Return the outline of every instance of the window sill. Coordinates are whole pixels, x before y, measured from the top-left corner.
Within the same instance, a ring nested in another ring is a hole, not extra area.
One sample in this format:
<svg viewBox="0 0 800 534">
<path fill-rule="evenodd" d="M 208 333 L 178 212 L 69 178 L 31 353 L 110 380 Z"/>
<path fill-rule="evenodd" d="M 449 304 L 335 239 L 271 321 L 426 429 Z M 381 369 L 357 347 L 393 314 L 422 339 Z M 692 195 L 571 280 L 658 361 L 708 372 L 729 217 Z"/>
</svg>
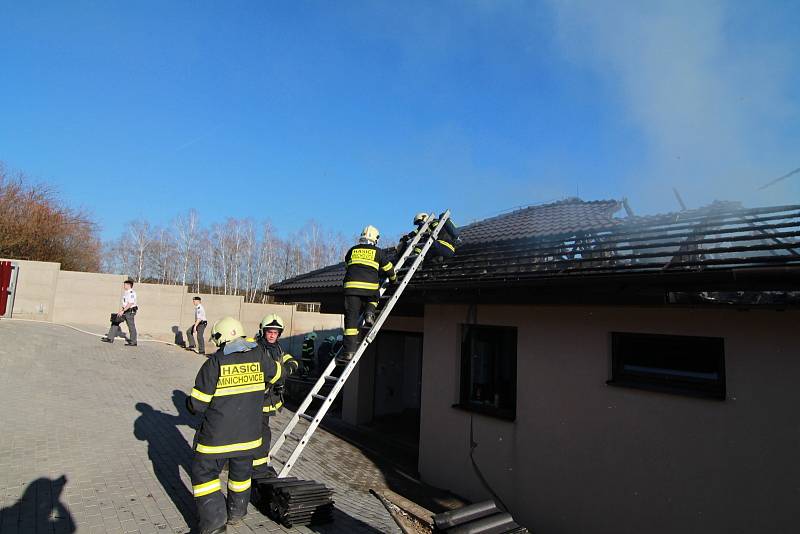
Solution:
<svg viewBox="0 0 800 534">
<path fill-rule="evenodd" d="M 501 411 L 494 408 L 483 407 L 478 405 L 464 404 L 453 404 L 451 408 L 471 413 L 475 413 L 486 416 L 506 421 L 513 422 L 515 421 L 515 415 L 505 411 Z"/>
<path fill-rule="evenodd" d="M 618 379 L 605 381 L 607 385 L 615 387 L 620 387 L 665 393 L 706 399 L 724 401 L 727 395 L 712 391 L 704 391 L 666 385 L 655 384 L 633 380 Z"/>
</svg>

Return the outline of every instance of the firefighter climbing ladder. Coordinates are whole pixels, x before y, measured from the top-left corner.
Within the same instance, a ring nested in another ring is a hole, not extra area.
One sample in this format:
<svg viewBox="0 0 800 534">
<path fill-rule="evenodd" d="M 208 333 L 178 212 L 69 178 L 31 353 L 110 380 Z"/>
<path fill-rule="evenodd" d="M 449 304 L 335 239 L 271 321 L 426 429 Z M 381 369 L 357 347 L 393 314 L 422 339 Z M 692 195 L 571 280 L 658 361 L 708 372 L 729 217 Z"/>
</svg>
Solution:
<svg viewBox="0 0 800 534">
<path fill-rule="evenodd" d="M 327 366 L 269 452 L 272 459 L 289 438 L 298 443 L 278 475 L 279 479 L 286 477 L 299 457 L 358 362 L 370 344 L 375 338 L 408 284 L 421 264 L 433 243 L 449 218 L 450 213 L 448 209 L 442 216 L 437 226 L 427 237 L 424 245 L 395 291 L 381 309 L 373 325 L 364 337 L 352 359 L 344 368 L 339 377 L 331 375 L 337 366 L 335 357 Z M 395 266 L 396 271 L 401 268 L 429 229 L 429 225 L 436 215 L 432 213 L 408 245 Z M 302 418 L 311 424 L 301 436 L 292 432 Z M 316 414 L 310 416 L 307 411 L 314 400 L 323 401 Z M 331 391 L 326 395 L 321 395 L 320 391 L 329 383 L 333 383 Z M 386 288 L 381 286 L 380 293 L 382 298 Z"/>
</svg>

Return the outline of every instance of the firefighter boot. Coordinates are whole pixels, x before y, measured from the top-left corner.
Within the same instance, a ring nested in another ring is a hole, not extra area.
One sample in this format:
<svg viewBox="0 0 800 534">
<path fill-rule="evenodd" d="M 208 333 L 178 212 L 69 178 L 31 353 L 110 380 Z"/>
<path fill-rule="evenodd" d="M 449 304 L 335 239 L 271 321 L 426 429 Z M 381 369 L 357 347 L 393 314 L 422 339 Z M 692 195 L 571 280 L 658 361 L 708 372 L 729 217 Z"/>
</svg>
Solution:
<svg viewBox="0 0 800 534">
<path fill-rule="evenodd" d="M 240 523 L 247 513 L 247 507 L 250 500 L 251 489 L 249 488 L 244 491 L 229 491 L 227 498 L 227 524 L 234 526 Z"/>
<path fill-rule="evenodd" d="M 337 363 L 346 365 L 351 361 L 355 354 L 354 352 L 346 351 L 343 350 L 336 358 Z"/>
<path fill-rule="evenodd" d="M 227 532 L 226 523 L 228 518 L 228 514 L 226 510 L 225 499 L 220 491 L 216 491 L 211 494 L 196 498 L 198 517 L 198 532 L 201 534 L 221 534 Z"/>
<path fill-rule="evenodd" d="M 370 310 L 367 310 L 364 315 L 364 326 L 368 329 L 372 327 L 375 321 L 375 315 L 374 311 Z"/>
</svg>

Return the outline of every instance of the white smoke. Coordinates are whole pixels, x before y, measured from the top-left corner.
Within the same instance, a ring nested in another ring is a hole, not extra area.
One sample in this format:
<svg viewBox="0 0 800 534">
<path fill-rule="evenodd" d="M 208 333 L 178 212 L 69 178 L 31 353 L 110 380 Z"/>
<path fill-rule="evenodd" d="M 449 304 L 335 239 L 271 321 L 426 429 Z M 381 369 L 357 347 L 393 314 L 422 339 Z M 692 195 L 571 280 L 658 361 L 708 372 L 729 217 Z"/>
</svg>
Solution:
<svg viewBox="0 0 800 534">
<path fill-rule="evenodd" d="M 635 177 L 626 177 L 633 203 L 648 211 L 676 207 L 670 190 L 675 185 L 692 208 L 715 199 L 742 200 L 747 206 L 800 201 L 800 180 L 787 180 L 763 191 L 756 188 L 800 165 L 800 137 L 797 132 L 798 112 L 797 88 L 791 86 L 791 76 L 796 76 L 798 61 L 789 44 L 778 37 L 751 30 L 758 25 L 758 14 L 766 11 L 743 12 L 741 3 L 708 0 L 653 2 L 637 0 L 631 1 L 573 2 L 552 0 L 558 43 L 566 59 L 596 70 L 610 92 L 621 98 L 620 108 L 645 139 L 643 162 Z M 742 23 L 751 16 L 750 26 Z"/>
</svg>

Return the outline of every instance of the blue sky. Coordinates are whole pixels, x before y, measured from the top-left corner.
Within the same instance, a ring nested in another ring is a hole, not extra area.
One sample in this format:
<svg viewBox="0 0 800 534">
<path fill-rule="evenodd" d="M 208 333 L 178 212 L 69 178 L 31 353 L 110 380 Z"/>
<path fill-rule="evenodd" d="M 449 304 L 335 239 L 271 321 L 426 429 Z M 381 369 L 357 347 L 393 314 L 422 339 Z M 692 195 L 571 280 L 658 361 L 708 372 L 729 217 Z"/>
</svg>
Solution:
<svg viewBox="0 0 800 534">
<path fill-rule="evenodd" d="M 128 220 L 140 218 L 162 225 L 194 206 L 206 224 L 231 216 L 270 220 L 283 233 L 294 231 L 312 216 L 329 229 L 353 236 L 366 223 L 376 224 L 384 234 L 400 234 L 416 211 L 452 208 L 457 222 L 468 222 L 514 207 L 578 195 L 585 199 L 628 197 L 638 213 L 674 210 L 673 185 L 693 208 L 716 199 L 742 200 L 748 206 L 800 201 L 800 176 L 758 193 L 757 186 L 800 166 L 800 5 L 793 1 L 749 2 L 568 2 L 564 1 L 314 2 L 0 2 L 0 162 L 57 186 L 72 203 L 87 208 L 101 224 L 103 238 L 117 237 Z"/>
</svg>

